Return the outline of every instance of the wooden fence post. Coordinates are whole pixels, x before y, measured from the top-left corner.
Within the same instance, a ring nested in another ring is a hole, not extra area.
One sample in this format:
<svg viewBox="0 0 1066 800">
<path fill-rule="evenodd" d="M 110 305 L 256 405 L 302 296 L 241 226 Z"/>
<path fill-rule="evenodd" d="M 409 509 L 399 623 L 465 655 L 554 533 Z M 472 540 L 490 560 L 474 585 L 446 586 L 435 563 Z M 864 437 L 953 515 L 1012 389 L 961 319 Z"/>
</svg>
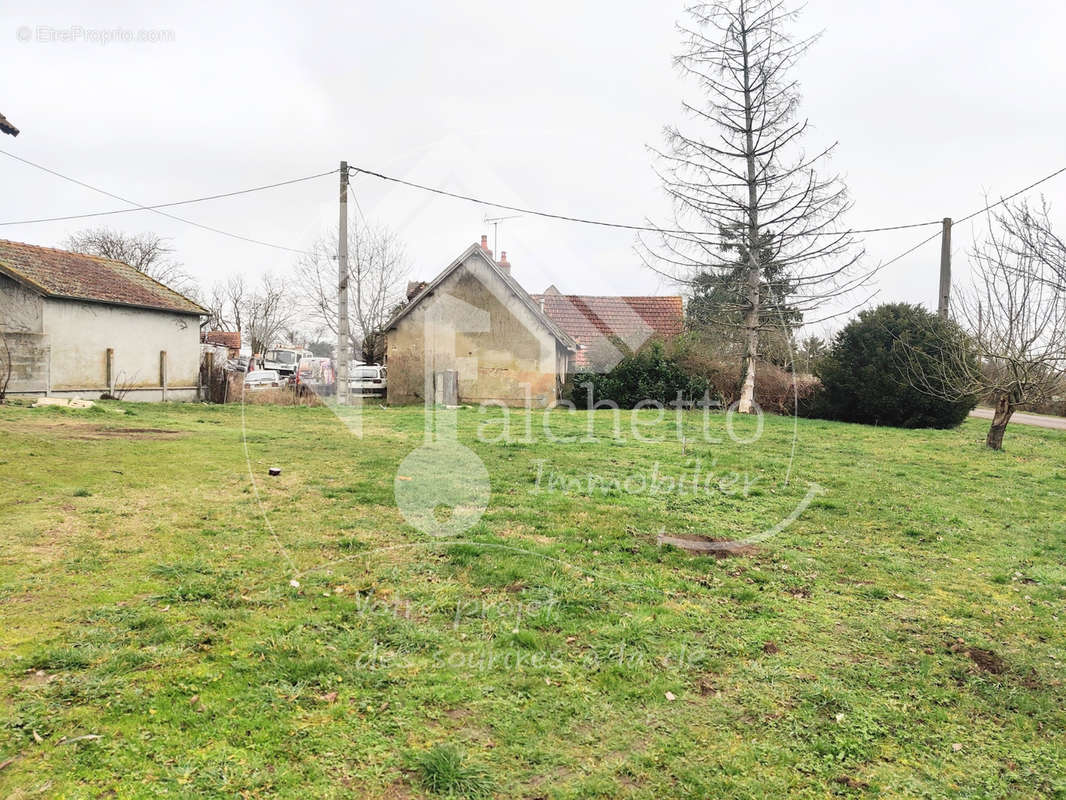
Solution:
<svg viewBox="0 0 1066 800">
<path fill-rule="evenodd" d="M 114 348 L 107 348 L 106 353 L 106 380 L 108 393 L 113 397 L 115 392 L 115 381 L 116 379 L 114 367 Z"/>
<path fill-rule="evenodd" d="M 160 351 L 159 358 L 159 363 L 160 381 L 162 401 L 167 403 L 168 395 L 167 357 L 167 351 Z"/>
</svg>

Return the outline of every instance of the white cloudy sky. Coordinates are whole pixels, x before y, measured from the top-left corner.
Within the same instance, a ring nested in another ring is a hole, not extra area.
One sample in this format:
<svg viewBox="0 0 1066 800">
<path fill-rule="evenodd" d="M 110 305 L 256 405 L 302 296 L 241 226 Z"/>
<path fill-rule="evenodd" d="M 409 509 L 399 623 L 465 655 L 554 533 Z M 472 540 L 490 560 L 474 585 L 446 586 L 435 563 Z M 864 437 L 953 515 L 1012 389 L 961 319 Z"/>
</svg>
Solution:
<svg viewBox="0 0 1066 800">
<path fill-rule="evenodd" d="M 263 184 L 336 168 L 340 159 L 413 180 L 522 206 L 625 222 L 665 217 L 667 206 L 645 148 L 661 141 L 662 124 L 679 120 L 683 87 L 671 65 L 682 2 L 396 2 L 307 3 L 286 12 L 264 4 L 55 2 L 0 9 L 1 111 L 23 131 L 19 138 L 0 137 L 0 148 L 147 205 Z M 1006 194 L 1066 164 L 1066 75 L 1061 33 L 1066 27 L 1066 5 L 1056 2 L 809 0 L 802 21 L 803 32 L 824 28 L 825 35 L 800 68 L 811 147 L 839 139 L 834 166 L 846 176 L 855 205 L 848 223 L 862 227 L 962 216 L 983 204 L 983 193 Z M 631 234 L 526 217 L 503 223 L 500 236 L 519 280 L 532 292 L 552 283 L 573 293 L 661 293 L 670 291 L 633 255 Z M 365 215 L 398 231 L 407 243 L 414 276 L 429 278 L 490 227 L 481 220 L 498 212 L 397 187 L 363 176 L 354 183 Z M 175 213 L 240 234 L 300 249 L 336 223 L 336 175 L 292 187 L 187 207 Z M 180 260 L 206 285 L 230 272 L 286 271 L 293 254 L 225 238 L 142 211 L 109 218 L 110 225 L 132 231 L 152 230 L 172 238 Z M 113 209 L 121 204 L 0 155 L 0 222 Z M 879 299 L 935 303 L 939 246 L 933 242 L 881 275 Z M 38 42 L 38 26 L 65 29 L 172 30 L 173 42 L 144 43 Z M 0 226 L 2 238 L 55 246 L 84 222 Z M 895 255 L 923 237 L 915 231 L 867 236 L 870 264 Z M 1066 174 L 1043 187 L 1066 228 Z M 955 235 L 956 271 L 962 273 L 971 232 L 968 225 Z"/>
</svg>

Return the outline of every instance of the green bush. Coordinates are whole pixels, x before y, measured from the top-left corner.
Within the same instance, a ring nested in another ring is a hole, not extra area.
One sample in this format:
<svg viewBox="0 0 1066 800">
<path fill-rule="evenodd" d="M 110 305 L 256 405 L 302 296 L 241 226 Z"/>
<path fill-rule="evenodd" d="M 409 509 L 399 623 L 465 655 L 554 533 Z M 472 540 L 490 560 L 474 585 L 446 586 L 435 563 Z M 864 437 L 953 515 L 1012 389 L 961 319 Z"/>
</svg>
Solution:
<svg viewBox="0 0 1066 800">
<path fill-rule="evenodd" d="M 709 382 L 701 376 L 689 374 L 675 358 L 667 355 L 661 342 L 655 341 L 645 348 L 625 357 L 608 373 L 577 373 L 573 379 L 570 399 L 579 409 L 610 400 L 622 408 L 632 408 L 642 401 L 655 401 L 664 405 L 676 402 L 680 391 L 684 400 L 701 402 L 710 388 Z"/>
<path fill-rule="evenodd" d="M 976 396 L 952 402 L 941 397 L 951 395 L 950 387 L 937 384 L 935 364 L 941 353 L 956 347 L 966 336 L 953 322 L 943 320 L 919 306 L 901 303 L 884 305 L 862 313 L 835 336 L 828 354 L 815 371 L 823 387 L 811 408 L 812 415 L 842 421 L 910 428 L 950 428 L 959 425 L 976 405 Z M 931 385 L 918 388 L 909 376 L 915 374 L 915 366 Z"/>
</svg>

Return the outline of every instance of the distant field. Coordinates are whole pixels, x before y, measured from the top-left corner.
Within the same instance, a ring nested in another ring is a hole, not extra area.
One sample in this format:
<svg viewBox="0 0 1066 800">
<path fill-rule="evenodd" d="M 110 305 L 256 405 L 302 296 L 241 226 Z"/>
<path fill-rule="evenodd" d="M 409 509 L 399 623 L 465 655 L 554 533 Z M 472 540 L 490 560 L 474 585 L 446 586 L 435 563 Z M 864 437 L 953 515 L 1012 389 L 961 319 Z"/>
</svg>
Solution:
<svg viewBox="0 0 1066 800">
<path fill-rule="evenodd" d="M 731 441 L 721 414 L 707 421 L 687 412 L 682 421 L 641 411 L 640 442 L 623 416 L 621 439 L 612 439 L 610 413 L 596 412 L 589 442 L 587 414 L 551 413 L 551 432 L 577 442 L 550 442 L 538 414 L 511 416 L 511 441 L 482 442 L 502 432 L 498 415 L 461 409 L 458 438 L 486 465 L 492 492 L 488 511 L 459 541 L 429 537 L 406 523 L 393 500 L 398 465 L 423 439 L 422 409 L 365 410 L 362 439 L 354 437 L 327 408 L 104 404 L 87 412 L 0 406 L 0 797 L 497 797 L 504 798 L 827 797 L 1066 797 L 1066 432 L 1011 425 L 1001 454 L 982 447 L 987 423 L 970 419 L 957 431 L 907 431 L 770 417 L 754 444 Z M 781 525 L 781 533 L 728 557 L 699 556 L 655 544 L 659 533 L 741 540 Z M 736 438 L 755 438 L 754 421 L 739 420 Z"/>
</svg>

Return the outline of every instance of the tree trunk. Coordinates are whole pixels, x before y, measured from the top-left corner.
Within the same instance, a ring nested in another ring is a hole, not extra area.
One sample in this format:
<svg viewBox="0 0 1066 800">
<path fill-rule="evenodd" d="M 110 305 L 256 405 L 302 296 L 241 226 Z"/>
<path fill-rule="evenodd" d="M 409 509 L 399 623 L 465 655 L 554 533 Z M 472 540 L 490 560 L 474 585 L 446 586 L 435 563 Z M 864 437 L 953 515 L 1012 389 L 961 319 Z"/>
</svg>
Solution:
<svg viewBox="0 0 1066 800">
<path fill-rule="evenodd" d="M 745 317 L 745 349 L 743 363 L 743 376 L 737 410 L 741 413 L 754 413 L 754 402 L 755 375 L 758 344 L 759 302 L 759 273 L 757 265 L 752 265 L 750 272 L 748 290 L 748 299 L 750 306 Z"/>
<path fill-rule="evenodd" d="M 990 449 L 1001 450 L 1004 433 L 1008 423 L 1015 410 L 1007 394 L 1000 394 L 997 398 L 992 422 L 986 440 L 986 444 Z"/>
<path fill-rule="evenodd" d="M 755 370 L 758 345 L 760 310 L 760 289 L 761 269 L 759 247 L 759 209 L 757 168 L 755 156 L 756 148 L 753 126 L 753 102 L 750 87 L 750 66 L 748 58 L 749 53 L 746 30 L 742 33 L 745 118 L 745 142 L 748 200 L 747 246 L 749 267 L 747 278 L 747 297 L 749 305 L 744 321 L 745 331 L 743 375 L 737 409 L 741 413 L 754 413 Z M 741 4 L 741 28 L 746 29 L 745 9 Z"/>
</svg>

